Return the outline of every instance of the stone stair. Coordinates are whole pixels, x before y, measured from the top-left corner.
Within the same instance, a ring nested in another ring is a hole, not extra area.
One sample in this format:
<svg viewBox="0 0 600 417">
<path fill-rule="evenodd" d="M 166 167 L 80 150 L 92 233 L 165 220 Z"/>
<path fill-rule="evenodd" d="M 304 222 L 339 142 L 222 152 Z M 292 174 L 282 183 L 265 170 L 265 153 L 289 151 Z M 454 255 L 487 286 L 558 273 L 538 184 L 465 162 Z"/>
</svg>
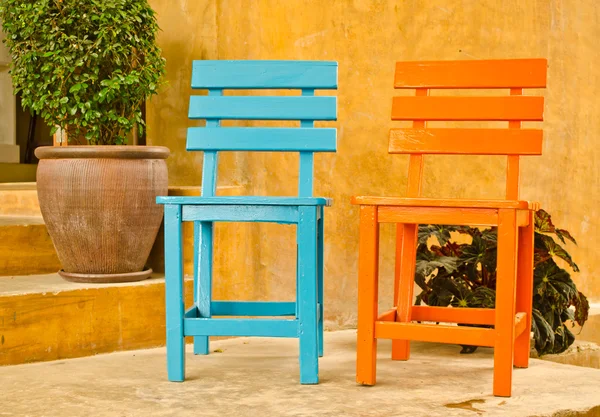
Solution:
<svg viewBox="0 0 600 417">
<path fill-rule="evenodd" d="M 39 274 L 55 272 L 60 268 L 60 264 L 40 211 L 35 183 L 1 183 L 0 188 L 0 279 L 4 276 Z"/>
<path fill-rule="evenodd" d="M 164 306 L 164 243 L 162 226 L 147 264 L 155 271 L 151 278 L 141 282 L 117 284 L 78 284 L 65 281 L 57 273 L 61 266 L 41 215 L 37 198 L 35 183 L 0 184 L 0 366 L 79 357 L 118 351 L 163 346 L 165 341 Z M 245 291 L 250 284 L 244 281 L 244 275 L 231 272 L 236 270 L 253 273 L 246 262 L 253 232 L 247 225 L 231 224 L 219 224 L 215 231 L 215 244 L 224 247 L 240 240 L 249 243 L 243 247 L 216 255 L 214 272 L 220 282 L 214 286 L 214 296 L 220 299 L 230 299 L 231 289 L 235 287 L 236 295 L 250 298 Z M 193 273 L 192 224 L 184 224 L 184 272 L 189 277 Z M 170 187 L 169 195 L 199 195 L 198 187 Z M 218 195 L 241 195 L 243 187 L 231 186 L 218 188 Z M 186 305 L 192 304 L 192 281 L 188 278 L 185 284 Z"/>
</svg>

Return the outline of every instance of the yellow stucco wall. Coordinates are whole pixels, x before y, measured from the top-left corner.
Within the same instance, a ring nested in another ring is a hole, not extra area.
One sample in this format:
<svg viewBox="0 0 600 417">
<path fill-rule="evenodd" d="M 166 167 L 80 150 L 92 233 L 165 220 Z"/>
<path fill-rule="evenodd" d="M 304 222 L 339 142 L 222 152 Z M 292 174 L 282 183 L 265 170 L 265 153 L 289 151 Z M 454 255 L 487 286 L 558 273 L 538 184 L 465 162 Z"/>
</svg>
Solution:
<svg viewBox="0 0 600 417">
<path fill-rule="evenodd" d="M 316 156 L 316 194 L 334 198 L 334 206 L 326 211 L 326 313 L 331 325 L 345 326 L 355 322 L 358 212 L 349 202 L 351 194 L 405 195 L 407 157 L 387 155 L 387 134 L 389 127 L 394 61 L 407 60 L 544 57 L 549 59 L 544 151 L 543 157 L 522 158 L 521 197 L 538 201 L 552 214 L 556 224 L 571 231 L 581 246 L 569 247 L 582 272 L 574 277 L 583 293 L 600 302 L 600 257 L 596 256 L 599 241 L 600 171 L 600 111 L 596 103 L 600 93 L 600 48 L 600 5 L 594 0 L 504 0 L 500 1 L 436 0 L 377 1 L 361 0 L 152 0 L 162 31 L 158 40 L 167 61 L 167 85 L 148 105 L 148 139 L 151 144 L 168 146 L 173 153 L 168 162 L 172 185 L 195 185 L 201 182 L 201 154 L 185 152 L 185 130 L 192 59 L 294 59 L 335 60 L 339 62 L 339 90 L 338 153 Z M 424 196 L 442 196 L 499 198 L 503 197 L 505 157 L 441 157 L 426 158 Z M 257 255 L 252 261 L 256 275 L 244 277 L 264 290 L 259 298 L 290 299 L 294 292 L 295 250 L 294 228 L 276 225 L 255 225 L 258 237 L 252 243 Z M 251 194 L 294 195 L 296 191 L 297 155 L 247 154 L 233 153 L 222 156 L 219 172 L 221 185 L 244 185 Z M 393 269 L 393 228 L 384 224 L 382 232 L 381 291 L 389 294 Z M 243 273 L 245 262 L 237 264 Z M 236 242 L 226 249 L 235 250 Z"/>
</svg>

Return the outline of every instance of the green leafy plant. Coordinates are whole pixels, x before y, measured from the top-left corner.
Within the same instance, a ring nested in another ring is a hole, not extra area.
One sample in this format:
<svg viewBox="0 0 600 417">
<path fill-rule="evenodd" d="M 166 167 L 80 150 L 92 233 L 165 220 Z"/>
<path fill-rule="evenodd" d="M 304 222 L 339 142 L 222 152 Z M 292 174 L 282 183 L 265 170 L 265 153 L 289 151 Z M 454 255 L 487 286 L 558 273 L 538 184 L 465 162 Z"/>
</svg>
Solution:
<svg viewBox="0 0 600 417">
<path fill-rule="evenodd" d="M 158 27 L 154 12 L 146 0 L 0 0 L 0 18 L 7 37 L 5 41 L 12 57 L 11 74 L 15 92 L 22 94 L 22 106 L 40 115 L 48 125 L 53 127 L 52 134 L 59 128 L 67 131 L 70 139 L 77 141 L 84 139 L 91 145 L 124 144 L 127 135 L 136 124 L 142 133 L 143 125 L 141 106 L 145 100 L 157 92 L 161 78 L 165 71 L 165 64 L 155 40 Z"/>
<path fill-rule="evenodd" d="M 417 297 L 417 304 L 423 303 L 433 306 L 443 306 L 493 308 L 495 304 L 497 238 L 497 227 L 484 229 L 460 226 L 424 225 L 419 227 L 416 273 L 415 279 L 422 291 Z M 559 353 L 567 349 L 574 342 L 574 336 L 568 327 L 569 322 L 583 325 L 588 318 L 589 304 L 587 299 L 577 288 L 568 271 L 558 265 L 557 260 L 576 273 L 579 269 L 563 246 L 568 240 L 575 244 L 575 240 L 568 231 L 554 227 L 547 211 L 539 210 L 535 214 L 534 275 L 534 288 L 532 322 L 536 349 L 539 354 Z M 463 346 L 463 353 L 474 352 L 475 347 Z"/>
</svg>

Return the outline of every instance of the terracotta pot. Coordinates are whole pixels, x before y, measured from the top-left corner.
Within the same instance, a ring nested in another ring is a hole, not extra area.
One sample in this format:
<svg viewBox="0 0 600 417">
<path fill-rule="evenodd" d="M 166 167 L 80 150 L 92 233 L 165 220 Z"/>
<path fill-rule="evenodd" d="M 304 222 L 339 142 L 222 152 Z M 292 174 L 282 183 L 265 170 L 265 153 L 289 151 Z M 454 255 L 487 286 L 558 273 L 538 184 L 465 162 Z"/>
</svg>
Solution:
<svg viewBox="0 0 600 417">
<path fill-rule="evenodd" d="M 67 280 L 79 282 L 124 282 L 141 280 L 150 276 L 152 270 L 144 267 L 160 226 L 163 214 L 162 206 L 156 204 L 155 197 L 168 194 L 168 174 L 165 160 L 169 154 L 168 148 L 144 146 L 68 146 L 64 147 L 39 147 L 34 153 L 40 160 L 37 171 L 37 188 L 41 212 L 63 268 L 59 273 Z"/>
</svg>

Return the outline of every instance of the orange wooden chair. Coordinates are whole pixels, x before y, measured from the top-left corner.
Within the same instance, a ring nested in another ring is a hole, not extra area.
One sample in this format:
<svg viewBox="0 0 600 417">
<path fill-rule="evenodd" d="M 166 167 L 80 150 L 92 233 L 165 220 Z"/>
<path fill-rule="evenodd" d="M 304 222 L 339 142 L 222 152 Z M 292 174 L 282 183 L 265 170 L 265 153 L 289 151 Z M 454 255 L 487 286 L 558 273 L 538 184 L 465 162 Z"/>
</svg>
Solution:
<svg viewBox="0 0 600 417">
<path fill-rule="evenodd" d="M 392 120 L 412 120 L 412 128 L 390 129 L 389 154 L 410 154 L 407 197 L 354 197 L 352 203 L 360 205 L 359 278 L 357 356 L 357 383 L 374 386 L 376 379 L 376 356 L 377 338 L 392 339 L 392 360 L 408 360 L 410 353 L 410 340 L 494 347 L 494 374 L 493 393 L 497 396 L 511 396 L 512 366 L 527 368 L 529 359 L 533 278 L 534 211 L 538 209 L 537 204 L 519 200 L 519 155 L 541 155 L 543 131 L 539 129 L 521 129 L 521 121 L 541 121 L 543 117 L 543 96 L 522 96 L 522 88 L 545 88 L 547 60 L 542 59 L 414 62 L 396 63 L 395 88 L 416 90 L 416 96 L 393 97 Z M 496 309 L 413 306 L 413 295 L 418 224 L 498 226 Z M 424 154 L 456 154 L 507 155 L 506 200 L 437 199 L 420 197 Z M 397 237 L 394 309 L 378 315 L 378 232 L 380 223 L 397 223 Z M 427 121 L 508 121 L 508 129 L 426 128 Z M 510 96 L 429 96 L 430 89 L 510 89 Z M 490 328 L 427 324 L 421 322 L 461 323 L 494 326 Z"/>
</svg>

